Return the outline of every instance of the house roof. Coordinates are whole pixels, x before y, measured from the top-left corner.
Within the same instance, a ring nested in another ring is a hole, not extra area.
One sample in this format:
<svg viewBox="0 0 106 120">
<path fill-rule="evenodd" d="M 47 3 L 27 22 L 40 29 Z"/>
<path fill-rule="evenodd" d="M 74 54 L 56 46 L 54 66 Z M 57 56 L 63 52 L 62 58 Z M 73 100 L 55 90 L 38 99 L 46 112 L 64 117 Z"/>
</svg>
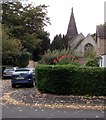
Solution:
<svg viewBox="0 0 106 120">
<path fill-rule="evenodd" d="M 96 31 L 97 38 L 98 37 L 102 39 L 106 39 L 106 26 L 102 25 L 98 25 L 100 26 L 97 26 Z"/>
</svg>

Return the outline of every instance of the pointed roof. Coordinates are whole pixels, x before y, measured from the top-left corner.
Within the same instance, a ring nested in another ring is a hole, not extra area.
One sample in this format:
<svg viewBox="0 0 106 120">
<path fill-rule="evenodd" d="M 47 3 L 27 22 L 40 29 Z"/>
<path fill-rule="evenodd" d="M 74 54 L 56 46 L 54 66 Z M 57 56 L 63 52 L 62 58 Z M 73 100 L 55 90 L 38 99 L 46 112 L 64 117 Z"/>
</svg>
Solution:
<svg viewBox="0 0 106 120">
<path fill-rule="evenodd" d="M 74 49 L 73 50 L 77 47 L 76 46 L 80 45 L 78 44 L 85 39 L 85 36 L 81 33 L 75 36 L 70 40 L 68 44 L 69 44 L 70 48 Z"/>
<path fill-rule="evenodd" d="M 67 31 L 67 35 L 69 38 L 73 38 L 74 36 L 78 35 L 78 33 L 75 20 L 73 11 L 73 7 L 72 9 L 70 19 Z"/>
</svg>

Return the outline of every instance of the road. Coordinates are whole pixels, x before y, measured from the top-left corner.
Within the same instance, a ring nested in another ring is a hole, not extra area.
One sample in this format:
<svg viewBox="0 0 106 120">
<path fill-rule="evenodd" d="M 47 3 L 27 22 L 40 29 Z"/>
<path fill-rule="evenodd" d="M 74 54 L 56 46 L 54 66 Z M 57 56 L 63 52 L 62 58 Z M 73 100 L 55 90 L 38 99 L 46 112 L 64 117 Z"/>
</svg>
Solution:
<svg viewBox="0 0 106 120">
<path fill-rule="evenodd" d="M 65 102 L 63 106 L 58 105 L 54 103 L 52 103 L 56 105 L 51 107 L 51 102 L 50 105 L 48 105 L 47 98 L 50 99 L 51 95 L 50 97 L 47 96 L 46 100 L 44 94 L 42 99 L 41 96 L 42 95 L 36 94 L 36 97 L 37 99 L 33 98 L 34 99 L 29 99 L 32 98 L 32 95 L 30 97 L 30 92 L 34 94 L 35 94 L 35 89 L 37 88 L 17 88 L 15 89 L 11 88 L 10 80 L 3 80 L 2 84 L 3 84 L 2 90 L 3 88 L 2 95 L 3 93 L 2 98 L 2 118 L 59 118 L 72 118 L 82 118 L 83 120 L 87 120 L 84 118 L 104 118 L 104 110 L 102 109 L 86 109 L 83 107 L 70 107 L 71 105 L 68 104 L 69 107 L 68 108 L 66 104 L 66 107 L 64 107 L 66 103 Z M 39 103 L 42 102 L 41 99 L 45 100 L 45 102 L 41 104 Z M 40 96 L 39 99 L 37 97 Z M 49 99 L 48 101 L 50 102 Z M 36 101 L 33 101 L 34 100 Z M 58 101 L 57 102 L 58 104 Z"/>
<path fill-rule="evenodd" d="M 104 116 L 103 112 L 102 111 L 94 110 L 83 110 L 67 109 L 63 108 L 65 109 L 54 108 L 56 109 L 44 108 L 26 107 L 20 106 L 8 105 L 2 108 L 3 114 L 2 112 L 3 116 L 1 117 L 6 118 L 103 118 Z"/>
</svg>

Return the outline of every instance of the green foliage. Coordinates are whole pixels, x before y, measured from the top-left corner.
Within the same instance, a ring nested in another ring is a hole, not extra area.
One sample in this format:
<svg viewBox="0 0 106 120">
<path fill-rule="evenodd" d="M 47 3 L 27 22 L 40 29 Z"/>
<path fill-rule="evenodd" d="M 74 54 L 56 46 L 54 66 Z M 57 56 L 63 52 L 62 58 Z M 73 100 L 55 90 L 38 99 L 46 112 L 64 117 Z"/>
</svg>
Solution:
<svg viewBox="0 0 106 120">
<path fill-rule="evenodd" d="M 47 6 L 43 5 L 40 5 L 35 7 L 30 4 L 26 5 L 23 6 L 21 2 L 3 2 L 2 5 L 3 14 L 2 15 L 2 25 L 4 25 L 8 28 L 4 31 L 8 34 L 10 40 L 10 38 L 12 38 L 20 40 L 23 47 L 24 48 L 21 50 L 25 49 L 32 54 L 32 58 L 35 60 L 40 58 L 39 57 L 48 49 L 48 44 L 50 44 L 49 35 L 50 34 L 45 31 L 44 32 L 44 27 L 48 25 L 49 22 L 50 24 L 50 20 L 47 16 Z M 36 55 L 37 53 L 37 57 Z M 8 32 L 7 30 L 8 29 Z"/>
<path fill-rule="evenodd" d="M 78 95 L 94 95 L 99 96 L 97 95 L 104 96 L 106 95 L 106 87 L 105 89 L 106 84 L 106 80 L 104 79 L 106 76 L 106 69 L 95 67 L 78 67 L 70 65 L 38 65 L 36 68 L 36 83 L 37 87 L 40 91 L 44 93 L 60 94 L 67 95 L 65 94 Z"/>
<path fill-rule="evenodd" d="M 11 65 L 15 65 L 16 63 L 16 61 L 17 57 L 21 54 L 21 50 L 22 46 L 21 41 L 15 38 L 11 37 L 9 37 L 8 30 L 5 26 L 2 26 L 2 37 L 3 35 L 2 40 L 2 63 L 4 64 Z"/>
<path fill-rule="evenodd" d="M 25 39 L 23 39 L 24 48 L 26 48 L 28 52 L 29 50 L 32 54 L 35 48 L 36 49 L 41 42 L 41 40 L 37 38 L 37 36 L 34 32 L 33 34 L 27 35 L 26 34 Z M 27 41 L 29 42 L 26 42 Z"/>
<path fill-rule="evenodd" d="M 51 50 L 55 50 L 56 49 L 60 50 L 64 49 L 68 49 L 68 40 L 67 36 L 63 35 L 63 37 L 60 33 L 58 36 L 57 34 L 54 38 L 54 39 L 51 44 L 50 47 Z"/>
<path fill-rule="evenodd" d="M 70 50 L 62 49 L 64 50 L 54 50 L 52 51 L 48 50 L 42 57 L 41 61 L 38 63 L 45 64 L 72 64 L 76 63 L 74 64 L 79 65 L 78 62 L 78 57 L 73 54 Z"/>
<path fill-rule="evenodd" d="M 2 31 L 3 38 L 2 36 L 2 61 L 3 65 L 9 65 L 22 67 L 26 67 L 29 61 L 31 54 L 28 52 L 22 49 L 23 48 L 20 40 L 17 39 L 12 37 L 9 37 L 8 33 L 8 29 L 4 26 L 2 28 L 3 33 Z"/>
<path fill-rule="evenodd" d="M 96 59 L 90 59 L 86 64 L 86 66 L 99 67 L 99 66 Z"/>
<path fill-rule="evenodd" d="M 61 50 L 63 46 L 62 45 L 62 37 L 60 33 L 59 35 L 57 35 L 55 36 L 53 41 L 52 42 L 50 46 L 51 50 L 60 49 Z"/>
<path fill-rule="evenodd" d="M 25 51 L 24 52 L 23 51 L 19 57 L 18 56 L 17 65 L 20 67 L 26 67 L 28 65 L 30 58 L 31 54 L 29 52 Z"/>
<path fill-rule="evenodd" d="M 37 47 L 36 48 L 35 50 L 34 48 L 33 54 L 32 58 L 33 56 L 33 60 L 37 61 L 42 58 L 40 57 L 45 54 L 44 53 L 48 50 L 50 43 L 49 34 L 47 32 L 41 31 L 40 32 L 38 36 L 40 42 L 39 42 Z"/>
<path fill-rule="evenodd" d="M 96 54 L 93 50 L 87 50 L 85 53 L 85 57 L 88 57 L 86 58 L 91 59 L 95 58 Z"/>
</svg>

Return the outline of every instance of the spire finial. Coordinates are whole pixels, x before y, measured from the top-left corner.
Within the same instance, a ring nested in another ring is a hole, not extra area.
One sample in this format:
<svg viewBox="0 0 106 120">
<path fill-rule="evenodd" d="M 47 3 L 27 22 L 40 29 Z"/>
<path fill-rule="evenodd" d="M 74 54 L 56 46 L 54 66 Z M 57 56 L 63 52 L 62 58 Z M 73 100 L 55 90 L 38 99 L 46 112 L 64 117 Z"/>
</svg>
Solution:
<svg viewBox="0 0 106 120">
<path fill-rule="evenodd" d="M 73 6 L 72 8 L 72 14 L 73 12 Z"/>
</svg>

